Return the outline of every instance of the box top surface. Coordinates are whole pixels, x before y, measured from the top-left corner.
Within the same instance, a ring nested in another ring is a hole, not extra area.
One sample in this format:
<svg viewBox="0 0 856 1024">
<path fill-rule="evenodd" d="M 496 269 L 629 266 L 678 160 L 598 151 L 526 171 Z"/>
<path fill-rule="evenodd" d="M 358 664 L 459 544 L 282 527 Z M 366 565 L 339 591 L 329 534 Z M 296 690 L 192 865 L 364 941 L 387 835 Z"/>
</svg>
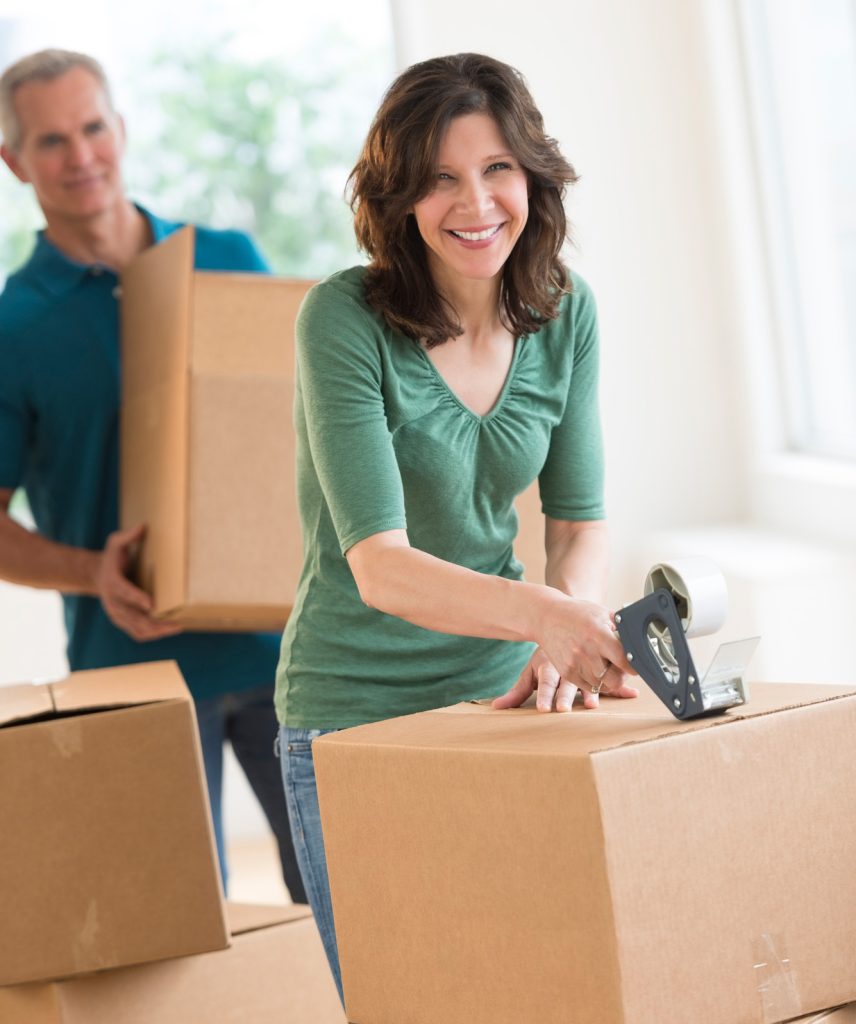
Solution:
<svg viewBox="0 0 856 1024">
<path fill-rule="evenodd" d="M 79 711 L 131 706 L 166 700 L 190 700 L 189 692 L 175 662 L 164 661 L 77 672 L 60 681 L 44 684 L 23 684 L 0 688 L 0 726 L 50 714 L 67 714 Z"/>
<path fill-rule="evenodd" d="M 290 923 L 312 917 L 311 910 L 304 904 L 280 905 L 269 905 L 226 902 L 226 915 L 230 933 L 234 936 L 281 924 Z"/>
<path fill-rule="evenodd" d="M 648 687 L 640 682 L 640 697 L 628 700 L 605 699 L 597 710 L 584 710 L 578 703 L 571 714 L 543 714 L 530 707 L 495 712 L 488 704 L 466 703 L 347 729 L 318 739 L 322 747 L 334 745 L 465 751 L 580 757 L 683 734 L 724 727 L 798 707 L 835 700 L 856 700 L 856 686 L 756 683 L 750 687 L 750 701 L 743 707 L 710 717 L 683 722 L 676 720 Z"/>
</svg>

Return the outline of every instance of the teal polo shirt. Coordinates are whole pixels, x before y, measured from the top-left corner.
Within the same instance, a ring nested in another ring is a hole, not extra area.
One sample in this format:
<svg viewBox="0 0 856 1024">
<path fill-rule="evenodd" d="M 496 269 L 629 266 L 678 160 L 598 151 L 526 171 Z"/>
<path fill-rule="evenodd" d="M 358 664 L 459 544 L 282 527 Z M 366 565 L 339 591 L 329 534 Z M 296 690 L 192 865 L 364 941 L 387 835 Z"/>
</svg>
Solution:
<svg viewBox="0 0 856 1024">
<path fill-rule="evenodd" d="M 120 369 L 118 275 L 104 266 L 79 264 L 67 258 L 40 233 L 29 261 L 9 277 L 0 298 L 0 488 L 24 487 L 39 533 L 55 541 L 81 548 L 100 549 L 118 525 Z M 232 691 L 273 683 L 280 639 L 274 634 L 192 633 L 141 644 L 111 624 L 96 597 L 63 595 L 68 658 L 72 671 L 175 658 L 197 700 Z M 267 265 L 251 239 L 245 233 L 196 228 L 195 269 L 268 273 Z M 156 244 L 184 225 L 159 219 L 145 210 Z"/>
</svg>

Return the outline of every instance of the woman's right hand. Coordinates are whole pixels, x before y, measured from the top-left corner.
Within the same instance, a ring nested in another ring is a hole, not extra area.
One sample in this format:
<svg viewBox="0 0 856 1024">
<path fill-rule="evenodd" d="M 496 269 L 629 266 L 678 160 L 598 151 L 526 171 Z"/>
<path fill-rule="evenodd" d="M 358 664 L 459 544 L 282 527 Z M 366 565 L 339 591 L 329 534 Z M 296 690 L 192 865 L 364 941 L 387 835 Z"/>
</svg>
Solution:
<svg viewBox="0 0 856 1024">
<path fill-rule="evenodd" d="M 556 593 L 556 599 L 542 621 L 538 648 L 513 688 L 493 702 L 496 708 L 514 707 L 523 703 L 533 691 L 537 691 L 537 708 L 541 711 L 570 711 L 577 690 L 583 693 L 585 707 L 597 707 L 599 694 L 622 698 L 638 697 L 638 690 L 627 682 L 626 675 L 636 674 L 627 660 L 614 626 L 613 618 L 608 609 L 594 603 Z"/>
</svg>

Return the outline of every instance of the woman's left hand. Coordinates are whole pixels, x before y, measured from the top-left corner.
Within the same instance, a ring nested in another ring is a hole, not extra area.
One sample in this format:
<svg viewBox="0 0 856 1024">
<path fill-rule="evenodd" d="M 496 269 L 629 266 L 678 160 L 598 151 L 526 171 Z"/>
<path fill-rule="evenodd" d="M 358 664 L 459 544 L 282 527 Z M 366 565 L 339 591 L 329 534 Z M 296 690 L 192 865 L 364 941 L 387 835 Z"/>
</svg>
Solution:
<svg viewBox="0 0 856 1024">
<path fill-rule="evenodd" d="M 583 707 L 591 709 L 598 708 L 600 694 L 591 692 L 590 681 L 584 680 L 563 679 L 542 648 L 538 646 L 514 686 L 491 703 L 496 710 L 522 706 L 533 692 L 537 692 L 536 705 L 539 711 L 571 712 L 577 692 L 583 694 Z M 632 698 L 638 696 L 638 689 L 625 681 L 626 677 L 614 666 L 610 665 L 603 681 L 606 685 L 601 690 L 605 695 L 622 698 Z"/>
</svg>

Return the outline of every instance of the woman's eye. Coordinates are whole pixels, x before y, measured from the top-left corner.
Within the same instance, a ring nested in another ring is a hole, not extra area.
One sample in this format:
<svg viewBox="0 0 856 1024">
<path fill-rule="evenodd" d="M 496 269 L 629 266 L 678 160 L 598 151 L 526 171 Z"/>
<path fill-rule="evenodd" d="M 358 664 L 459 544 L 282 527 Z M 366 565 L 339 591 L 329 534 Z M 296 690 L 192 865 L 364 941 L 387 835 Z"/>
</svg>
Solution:
<svg viewBox="0 0 856 1024">
<path fill-rule="evenodd" d="M 437 176 L 438 181 L 448 181 L 453 180 L 451 175 L 446 172 L 439 172 Z"/>
<path fill-rule="evenodd" d="M 488 172 L 499 170 L 507 170 L 511 169 L 511 165 L 506 162 L 498 162 L 490 165 L 487 169 Z"/>
</svg>

